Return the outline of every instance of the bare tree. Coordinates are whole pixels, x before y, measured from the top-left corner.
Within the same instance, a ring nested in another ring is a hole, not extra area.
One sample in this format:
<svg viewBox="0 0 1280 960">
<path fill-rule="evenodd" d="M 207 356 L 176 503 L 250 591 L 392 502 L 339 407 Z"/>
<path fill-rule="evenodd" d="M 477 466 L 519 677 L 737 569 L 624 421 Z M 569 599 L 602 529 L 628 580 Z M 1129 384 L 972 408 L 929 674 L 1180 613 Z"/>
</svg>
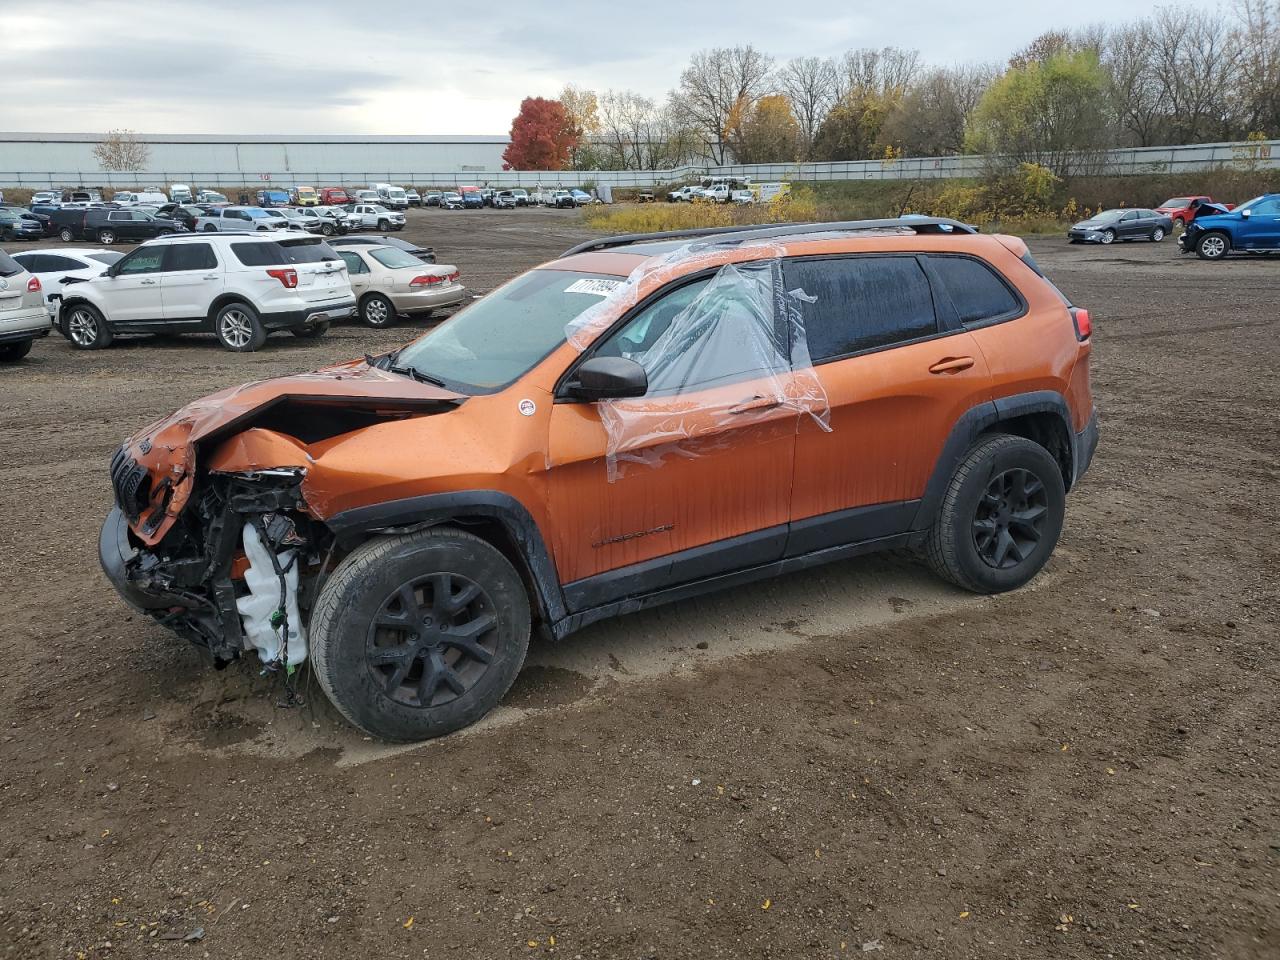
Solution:
<svg viewBox="0 0 1280 960">
<path fill-rule="evenodd" d="M 727 131 L 734 113 L 752 105 L 762 95 L 768 91 L 769 78 L 773 63 L 772 57 L 749 45 L 696 52 L 681 76 L 677 102 L 689 126 L 698 131 L 715 162 L 723 163 L 726 157 Z"/>
<path fill-rule="evenodd" d="M 877 50 L 868 48 L 846 51 L 837 71 L 837 99 L 842 100 L 852 97 L 857 100 L 876 98 L 892 102 L 902 98 L 920 68 L 919 51 L 890 47 Z"/>
<path fill-rule="evenodd" d="M 595 91 L 580 88 L 573 84 L 566 84 L 561 93 L 559 99 L 564 108 L 577 139 L 575 146 L 571 150 L 571 164 L 576 169 L 587 151 L 589 140 L 599 133 L 600 125 L 598 114 L 598 99 Z"/>
<path fill-rule="evenodd" d="M 889 113 L 882 132 L 883 141 L 900 148 L 906 156 L 935 156 L 961 153 L 964 148 L 965 134 L 969 118 L 998 71 L 992 65 L 966 64 L 954 67 L 931 70 L 914 83 L 903 98 Z"/>
<path fill-rule="evenodd" d="M 1238 27 L 1234 38 L 1239 54 L 1240 82 L 1236 88 L 1242 101 L 1239 112 L 1245 133 L 1257 131 L 1280 137 L 1280 0 L 1236 0 Z"/>
<path fill-rule="evenodd" d="M 150 157 L 150 146 L 144 142 L 132 131 L 124 129 L 110 131 L 102 141 L 94 146 L 93 153 L 104 171 L 117 171 L 126 172 L 144 170 Z"/>
<path fill-rule="evenodd" d="M 831 59 L 809 56 L 792 59 L 778 73 L 776 81 L 780 91 L 787 97 L 799 127 L 803 159 L 807 157 L 817 130 L 835 100 L 838 86 L 836 65 Z"/>
<path fill-rule="evenodd" d="M 1154 38 L 1154 68 L 1164 90 L 1169 116 L 1170 134 L 1176 143 L 1202 142 L 1207 137 L 1220 137 L 1230 133 L 1229 96 L 1235 75 L 1236 51 L 1226 21 L 1212 14 L 1191 7 L 1164 7 L 1157 10 L 1153 18 Z"/>
</svg>

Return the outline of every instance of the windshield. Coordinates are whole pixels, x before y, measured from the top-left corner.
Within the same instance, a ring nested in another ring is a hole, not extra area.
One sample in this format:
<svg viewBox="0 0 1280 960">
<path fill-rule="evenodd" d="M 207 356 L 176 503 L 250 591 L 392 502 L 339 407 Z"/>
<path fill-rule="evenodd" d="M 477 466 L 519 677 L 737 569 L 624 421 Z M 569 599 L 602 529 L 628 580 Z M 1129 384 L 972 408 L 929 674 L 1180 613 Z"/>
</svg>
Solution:
<svg viewBox="0 0 1280 960">
<path fill-rule="evenodd" d="M 527 372 L 565 341 L 565 326 L 579 314 L 600 301 L 622 278 L 596 274 L 553 270 L 534 270 L 517 278 L 469 306 L 403 349 L 396 358 L 396 364 L 409 366 L 462 392 L 493 392 L 509 384 Z"/>
<path fill-rule="evenodd" d="M 1117 220 L 1127 211 L 1121 210 L 1110 210 L 1106 211 L 1102 211 L 1089 218 L 1089 222 L 1107 222 Z"/>
<path fill-rule="evenodd" d="M 384 266 L 391 269 L 411 268 L 420 268 L 424 265 L 421 260 L 405 251 L 394 248 L 378 248 L 370 251 L 371 256 Z"/>
<path fill-rule="evenodd" d="M 1184 209 L 1190 206 L 1190 198 L 1173 198 L 1164 202 L 1160 207 L 1167 209 Z"/>
<path fill-rule="evenodd" d="M 388 196 L 394 198 L 401 198 L 405 196 L 405 192 L 400 189 L 392 189 L 388 191 Z"/>
<path fill-rule="evenodd" d="M 1251 209 L 1254 205 L 1263 200 L 1266 199 L 1267 195 L 1261 195 L 1241 204 L 1236 208 L 1238 212 L 1245 211 Z"/>
<path fill-rule="evenodd" d="M 245 212 L 247 213 L 249 217 L 256 219 L 269 218 L 273 218 L 279 214 L 268 213 L 267 211 L 260 208 L 246 208 Z"/>
<path fill-rule="evenodd" d="M 101 252 L 87 254 L 87 258 L 109 266 L 122 258 L 124 254 L 113 251 L 103 251 Z"/>
</svg>

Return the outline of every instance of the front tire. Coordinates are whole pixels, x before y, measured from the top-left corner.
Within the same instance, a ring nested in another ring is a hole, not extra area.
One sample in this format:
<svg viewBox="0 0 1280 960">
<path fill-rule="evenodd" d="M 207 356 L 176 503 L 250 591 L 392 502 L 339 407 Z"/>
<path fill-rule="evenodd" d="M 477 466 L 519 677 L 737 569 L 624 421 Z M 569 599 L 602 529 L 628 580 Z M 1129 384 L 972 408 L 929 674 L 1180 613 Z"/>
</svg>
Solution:
<svg viewBox="0 0 1280 960">
<path fill-rule="evenodd" d="M 113 231 L 107 230 L 100 230 L 97 234 L 98 243 L 104 246 L 112 245 L 115 241 L 115 235 Z"/>
<path fill-rule="evenodd" d="M 253 352 L 261 348 L 267 339 L 267 332 L 255 310 L 247 304 L 240 302 L 234 302 L 221 308 L 215 317 L 214 324 L 214 332 L 223 347 L 231 352 Z"/>
<path fill-rule="evenodd" d="M 392 326 L 396 321 L 396 313 L 392 302 L 381 294 L 371 294 L 360 303 L 360 315 L 363 322 L 368 326 L 375 328 L 384 328 Z"/>
<path fill-rule="evenodd" d="M 72 305 L 63 324 L 63 331 L 74 348 L 85 350 L 105 349 L 113 343 L 114 336 L 100 311 L 86 303 Z"/>
<path fill-rule="evenodd" d="M 1111 245 L 1116 239 L 1116 234 L 1114 230 L 1109 229 L 1102 232 L 1100 236 L 1100 242 L 1104 245 Z"/>
<path fill-rule="evenodd" d="M 62 227 L 59 231 L 59 237 L 62 242 L 68 243 L 72 242 L 76 239 L 72 230 L 68 227 Z"/>
<path fill-rule="evenodd" d="M 1223 233 L 1206 233 L 1198 239 L 1195 247 L 1197 255 L 1200 259 L 1214 261 L 1224 259 L 1231 249 L 1231 240 Z"/>
<path fill-rule="evenodd" d="M 382 219 L 384 220 L 379 220 L 377 226 L 378 230 L 385 233 L 390 231 L 391 227 L 389 220 Z"/>
<path fill-rule="evenodd" d="M 991 594 L 1016 589 L 1031 580 L 1048 561 L 1060 536 L 1065 510 L 1065 485 L 1059 464 L 1044 447 L 1025 438 L 1001 434 L 982 439 L 963 460 L 952 478 L 926 542 L 926 554 L 930 565 L 940 577 L 974 593 Z"/>
<path fill-rule="evenodd" d="M 402 536 L 375 538 L 356 549 L 340 565 L 321 590 L 311 622 L 311 654 L 317 679 L 332 703 L 353 725 L 384 740 L 410 742 L 443 735 L 474 723 L 497 705 L 513 683 L 527 654 L 530 629 L 530 602 L 518 572 L 501 552 L 482 539 L 458 530 L 438 528 Z"/>
</svg>

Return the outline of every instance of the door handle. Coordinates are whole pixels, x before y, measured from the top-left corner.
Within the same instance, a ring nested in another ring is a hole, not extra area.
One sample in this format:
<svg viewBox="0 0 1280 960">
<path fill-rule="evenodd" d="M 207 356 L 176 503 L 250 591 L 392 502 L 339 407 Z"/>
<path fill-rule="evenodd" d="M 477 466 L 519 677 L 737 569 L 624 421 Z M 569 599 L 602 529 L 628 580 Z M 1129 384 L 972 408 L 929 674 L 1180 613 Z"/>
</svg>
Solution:
<svg viewBox="0 0 1280 960">
<path fill-rule="evenodd" d="M 782 405 L 782 399 L 775 397 L 764 397 L 758 395 L 747 399 L 729 409 L 728 413 L 734 415 L 771 409 Z"/>
<path fill-rule="evenodd" d="M 219 278 L 217 274 L 210 275 L 206 275 L 201 279 L 213 281 Z"/>
<path fill-rule="evenodd" d="M 952 374 L 971 368 L 975 362 L 974 357 L 952 357 L 941 360 L 932 365 L 928 369 L 930 373 L 937 374 L 945 373 Z"/>
<path fill-rule="evenodd" d="M 145 279 L 140 281 L 140 285 L 155 285 L 157 281 L 149 279 Z"/>
</svg>

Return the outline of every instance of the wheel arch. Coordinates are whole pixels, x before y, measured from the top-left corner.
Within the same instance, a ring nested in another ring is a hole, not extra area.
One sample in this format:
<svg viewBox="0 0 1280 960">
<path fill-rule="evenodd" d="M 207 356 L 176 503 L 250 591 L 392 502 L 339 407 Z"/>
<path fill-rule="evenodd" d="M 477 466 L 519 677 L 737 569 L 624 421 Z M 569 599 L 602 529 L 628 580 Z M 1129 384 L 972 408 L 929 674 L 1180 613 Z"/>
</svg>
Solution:
<svg viewBox="0 0 1280 960">
<path fill-rule="evenodd" d="M 340 548 L 348 551 L 373 538 L 440 526 L 452 526 L 476 535 L 496 548 L 513 564 L 523 580 L 533 605 L 532 613 L 549 629 L 568 615 L 559 578 L 540 530 L 529 511 L 511 495 L 495 490 L 473 490 L 414 497 L 356 508 L 333 515 L 325 521 Z"/>
<path fill-rule="evenodd" d="M 256 315 L 261 313 L 249 299 L 242 294 L 235 292 L 224 292 L 216 297 L 211 304 L 207 314 L 207 319 L 211 330 L 218 313 L 227 306 L 233 303 L 240 303 L 252 309 Z"/>
<path fill-rule="evenodd" d="M 945 442 L 931 474 L 912 525 L 913 532 L 927 530 L 932 524 L 955 470 L 971 448 L 986 436 L 1002 433 L 1023 437 L 1045 447 L 1058 464 L 1067 490 L 1072 488 L 1076 474 L 1074 438 L 1071 414 L 1065 398 L 1060 393 L 1044 390 L 997 398 L 970 408 L 957 420 Z"/>
<path fill-rule="evenodd" d="M 67 333 L 65 323 L 65 314 L 69 309 L 79 305 L 84 305 L 94 308 L 102 318 L 103 323 L 109 325 L 109 321 L 101 308 L 85 297 L 73 295 L 69 297 L 65 295 L 59 301 L 57 320 L 58 330 L 66 337 Z"/>
</svg>

